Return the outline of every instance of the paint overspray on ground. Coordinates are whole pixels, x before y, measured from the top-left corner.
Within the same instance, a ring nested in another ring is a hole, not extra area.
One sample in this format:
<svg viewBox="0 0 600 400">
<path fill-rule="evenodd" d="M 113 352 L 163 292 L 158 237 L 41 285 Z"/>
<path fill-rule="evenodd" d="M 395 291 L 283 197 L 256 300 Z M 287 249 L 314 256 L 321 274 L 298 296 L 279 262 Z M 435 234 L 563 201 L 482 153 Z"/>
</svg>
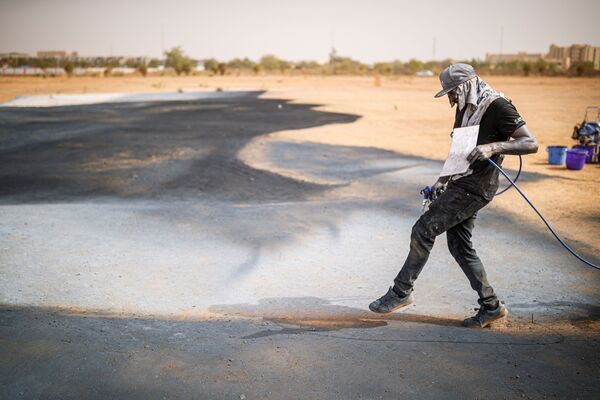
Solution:
<svg viewBox="0 0 600 400">
<path fill-rule="evenodd" d="M 496 213 L 492 205 L 481 212 L 473 238 L 491 282 L 512 313 L 510 324 L 490 330 L 464 332 L 459 322 L 472 312 L 476 297 L 440 237 L 416 286 L 417 304 L 406 311 L 382 317 L 366 311 L 368 303 L 386 291 L 406 255 L 411 227 L 421 211 L 418 189 L 434 180 L 442 164 L 373 148 L 334 146 L 269 138 L 271 132 L 354 122 L 360 116 L 320 112 L 313 106 L 259 98 L 257 92 L 223 98 L 173 102 L 102 104 L 41 109 L 2 108 L 2 176 L 0 182 L 2 269 L 0 300 L 9 311 L 3 311 L 3 353 L 9 355 L 7 368 L 43 359 L 35 369 L 13 374 L 5 393 L 18 393 L 29 371 L 46 379 L 65 380 L 48 372 L 59 354 L 69 359 L 102 347 L 115 356 L 116 376 L 109 379 L 111 386 L 99 386 L 98 395 L 114 393 L 159 394 L 170 388 L 182 396 L 197 392 L 196 377 L 211 380 L 204 393 L 266 393 L 269 386 L 273 397 L 286 396 L 274 382 L 295 374 L 317 383 L 314 389 L 340 398 L 352 392 L 333 388 L 315 372 L 323 367 L 353 388 L 369 389 L 384 396 L 414 393 L 434 396 L 446 393 L 434 385 L 401 385 L 394 369 L 381 376 L 381 369 L 409 356 L 425 362 L 404 373 L 410 383 L 422 379 L 426 367 L 440 372 L 451 363 L 454 369 L 443 378 L 453 394 L 476 395 L 478 390 L 451 383 L 462 375 L 459 353 L 443 348 L 434 360 L 421 355 L 433 346 L 488 346 L 487 352 L 471 360 L 480 366 L 499 357 L 530 360 L 542 349 L 553 348 L 536 368 L 535 376 L 562 361 L 572 370 L 573 380 L 594 391 L 587 377 L 575 374 L 575 369 L 598 372 L 598 362 L 580 362 L 584 344 L 598 350 L 598 274 L 581 266 L 544 231 Z M 511 394 L 560 394 L 562 389 L 541 378 L 531 384 L 510 381 Z M 152 365 L 170 359 L 158 372 L 156 388 L 148 382 L 154 370 L 126 374 L 127 365 Z M 359 364 L 373 367 L 372 384 L 357 378 Z M 251 363 L 260 362 L 263 369 L 259 387 L 244 389 L 259 373 Z M 96 359 L 84 375 L 83 382 L 106 367 Z M 128 333 L 153 343 L 146 349 L 138 339 L 121 341 Z M 331 360 L 348 359 L 349 376 Z M 512 353 L 511 345 L 532 348 L 520 355 Z M 173 370 L 187 383 L 175 389 Z M 498 396 L 507 389 L 490 376 Z M 511 369 L 496 365 L 507 380 Z M 117 318 L 90 318 L 91 314 L 107 314 Z M 217 366 L 211 372 L 200 366 L 203 362 Z M 132 381 L 145 388 L 143 392 L 128 386 Z M 365 342 L 369 344 L 370 358 L 362 354 Z M 31 331 L 17 340 L 17 331 Z M 186 352 L 197 354 L 197 359 L 182 355 Z M 76 363 L 65 369 L 75 374 Z M 224 389 L 224 380 L 236 389 Z M 394 354 L 397 346 L 408 352 Z"/>
</svg>

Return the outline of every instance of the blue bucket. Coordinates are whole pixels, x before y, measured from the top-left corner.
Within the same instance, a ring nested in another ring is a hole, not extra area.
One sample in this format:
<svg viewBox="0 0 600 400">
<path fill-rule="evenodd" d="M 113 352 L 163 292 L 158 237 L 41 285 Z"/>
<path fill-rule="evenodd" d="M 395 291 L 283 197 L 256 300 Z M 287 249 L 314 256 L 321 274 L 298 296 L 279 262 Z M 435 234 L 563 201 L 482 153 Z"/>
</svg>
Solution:
<svg viewBox="0 0 600 400">
<path fill-rule="evenodd" d="M 566 159 L 566 154 L 567 146 L 548 146 L 547 150 L 548 152 L 548 160 L 549 164 L 554 165 L 561 165 L 565 163 Z"/>
</svg>

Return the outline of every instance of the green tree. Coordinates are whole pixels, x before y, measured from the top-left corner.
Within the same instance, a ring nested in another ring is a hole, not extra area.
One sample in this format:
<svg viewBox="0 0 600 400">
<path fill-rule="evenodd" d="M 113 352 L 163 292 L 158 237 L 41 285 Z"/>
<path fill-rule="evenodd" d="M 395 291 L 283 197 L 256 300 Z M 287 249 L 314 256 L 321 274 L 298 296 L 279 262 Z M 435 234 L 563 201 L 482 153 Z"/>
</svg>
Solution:
<svg viewBox="0 0 600 400">
<path fill-rule="evenodd" d="M 367 66 L 359 62 L 348 57 L 343 57 L 337 56 L 330 58 L 329 67 L 330 72 L 334 74 L 359 74 L 363 73 L 367 71 Z"/>
<path fill-rule="evenodd" d="M 410 74 L 414 74 L 419 71 L 423 69 L 423 63 L 420 61 L 415 59 L 411 59 L 406 65 L 407 69 Z"/>
<path fill-rule="evenodd" d="M 381 62 L 379 63 L 375 63 L 373 67 L 374 71 L 380 74 L 384 75 L 388 75 L 392 74 L 393 70 L 393 64 L 388 62 Z"/>
<path fill-rule="evenodd" d="M 594 74 L 594 67 L 593 62 L 577 62 L 579 63 L 575 63 L 570 67 L 569 71 L 570 73 L 580 77 L 583 76 L 590 76 Z"/>
<path fill-rule="evenodd" d="M 63 67 L 65 72 L 69 78 L 73 74 L 75 66 L 73 62 L 69 61 L 67 61 L 64 65 Z"/>
<path fill-rule="evenodd" d="M 548 70 L 549 69 L 549 65 L 547 61 L 541 58 L 537 60 L 535 64 L 535 69 L 539 74 L 543 76 Z"/>
<path fill-rule="evenodd" d="M 126 67 L 131 68 L 137 68 L 140 64 L 137 59 L 133 58 L 128 58 L 125 62 Z"/>
<path fill-rule="evenodd" d="M 157 59 L 151 59 L 148 64 L 147 66 L 150 68 L 156 68 L 161 65 L 161 61 Z"/>
<path fill-rule="evenodd" d="M 55 59 L 44 57 L 46 58 L 42 58 L 38 59 L 37 66 L 44 69 L 45 69 L 57 66 L 56 65 L 56 61 Z"/>
<path fill-rule="evenodd" d="M 165 63 L 166 67 L 173 68 L 178 76 L 182 73 L 188 74 L 191 72 L 192 68 L 196 66 L 197 62 L 184 54 L 183 50 L 179 47 L 175 47 L 170 50 L 165 52 L 166 61 Z"/>
<path fill-rule="evenodd" d="M 217 66 L 219 63 L 216 59 L 212 58 L 204 60 L 203 64 L 206 71 L 212 71 L 213 73 L 217 73 Z"/>
<path fill-rule="evenodd" d="M 191 72 L 194 65 L 190 62 L 185 62 L 181 67 L 181 72 L 178 72 L 178 76 L 182 71 L 185 75 L 189 75 Z"/>
<path fill-rule="evenodd" d="M 147 65 L 142 63 L 137 67 L 137 71 L 143 76 L 147 76 L 148 69 Z"/>
<path fill-rule="evenodd" d="M 222 62 L 220 64 L 219 62 L 216 68 L 217 68 L 217 72 L 221 75 L 225 75 L 225 74 L 227 71 L 227 64 Z"/>
<path fill-rule="evenodd" d="M 317 62 L 315 61 L 300 61 L 295 64 L 295 69 L 300 71 L 304 73 L 321 73 L 323 70 L 323 66 Z"/>
<path fill-rule="evenodd" d="M 256 64 L 249 59 L 247 58 L 242 59 L 238 58 L 235 58 L 226 63 L 227 68 L 233 70 L 252 70 L 255 65 Z"/>
<path fill-rule="evenodd" d="M 286 70 L 291 68 L 291 63 L 280 59 L 273 55 L 265 55 L 260 59 L 259 63 L 260 69 L 270 72 L 278 71 L 283 72 Z"/>
</svg>

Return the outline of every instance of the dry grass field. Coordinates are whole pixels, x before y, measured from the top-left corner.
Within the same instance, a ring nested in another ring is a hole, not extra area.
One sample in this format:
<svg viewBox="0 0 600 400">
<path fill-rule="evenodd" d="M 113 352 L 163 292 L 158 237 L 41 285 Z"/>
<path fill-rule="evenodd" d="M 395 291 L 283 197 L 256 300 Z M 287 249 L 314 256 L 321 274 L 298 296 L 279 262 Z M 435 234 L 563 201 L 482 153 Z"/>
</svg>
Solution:
<svg viewBox="0 0 600 400">
<path fill-rule="evenodd" d="M 17 96 L 56 93 L 137 92 L 213 90 L 260 89 L 267 90 L 263 97 L 291 99 L 295 102 L 320 104 L 322 110 L 357 114 L 362 117 L 353 124 L 327 125 L 311 129 L 279 132 L 271 134 L 293 140 L 356 146 L 368 146 L 386 149 L 407 155 L 443 160 L 447 154 L 454 111 L 450 109 L 446 98 L 434 99 L 433 95 L 440 87 L 437 78 L 400 77 L 383 79 L 377 87 L 373 77 L 293 77 L 286 76 L 157 77 L 64 78 L 0 77 L 0 101 L 6 101 Z M 600 164 L 587 164 L 581 172 L 548 165 L 546 147 L 550 145 L 576 145 L 570 137 L 574 124 L 581 121 L 585 107 L 589 105 L 600 105 L 600 79 L 496 77 L 484 77 L 494 88 L 505 93 L 513 102 L 540 143 L 540 152 L 524 158 L 524 171 L 536 174 L 536 178 L 528 181 L 526 175 L 521 182 L 522 189 L 549 219 L 557 231 L 577 248 L 597 254 L 600 249 L 600 211 L 597 206 L 600 195 Z M 514 190 L 496 199 L 492 205 L 508 213 L 521 216 L 523 221 L 544 229 L 544 225 Z M 515 156 L 505 160 L 505 167 L 513 168 L 517 165 Z"/>
</svg>

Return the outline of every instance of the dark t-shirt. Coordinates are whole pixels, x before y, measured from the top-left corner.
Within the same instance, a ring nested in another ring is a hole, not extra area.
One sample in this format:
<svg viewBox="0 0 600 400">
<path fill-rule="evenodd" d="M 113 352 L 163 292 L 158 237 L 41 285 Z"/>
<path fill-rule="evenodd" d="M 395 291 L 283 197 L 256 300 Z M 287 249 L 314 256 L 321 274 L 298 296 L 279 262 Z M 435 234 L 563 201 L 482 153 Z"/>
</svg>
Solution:
<svg viewBox="0 0 600 400">
<path fill-rule="evenodd" d="M 501 97 L 492 102 L 481 118 L 479 131 L 477 145 L 509 140 L 511 135 L 519 128 L 526 124 L 523 120 L 516 109 L 509 100 Z M 499 171 L 491 164 L 485 160 L 476 162 L 470 166 L 473 170 L 472 174 L 450 182 L 451 185 L 455 185 L 460 187 L 471 193 L 478 195 L 489 201 L 492 200 L 498 188 L 499 180 L 498 181 Z M 460 112 L 457 107 L 454 128 L 460 127 L 465 108 Z M 490 158 L 499 165 L 502 163 L 503 155 L 497 154 Z"/>
</svg>

